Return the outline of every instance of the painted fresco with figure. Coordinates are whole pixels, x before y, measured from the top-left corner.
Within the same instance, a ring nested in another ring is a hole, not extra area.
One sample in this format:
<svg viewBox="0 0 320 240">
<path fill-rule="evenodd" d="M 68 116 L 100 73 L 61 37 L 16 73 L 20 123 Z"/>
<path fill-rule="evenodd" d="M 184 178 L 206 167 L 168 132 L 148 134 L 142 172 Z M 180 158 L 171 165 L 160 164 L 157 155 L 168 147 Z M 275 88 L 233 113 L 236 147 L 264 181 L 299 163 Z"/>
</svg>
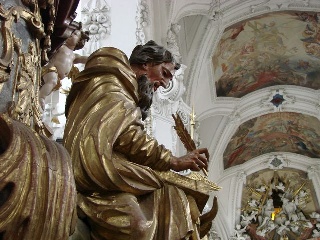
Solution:
<svg viewBox="0 0 320 240">
<path fill-rule="evenodd" d="M 237 97 L 241 97 L 249 93 L 262 88 L 275 85 L 296 85 L 311 88 L 316 90 L 320 88 L 320 72 L 319 68 L 320 60 L 320 13 L 295 12 L 285 13 L 278 12 L 271 15 L 263 15 L 230 27 L 223 34 L 213 58 L 213 66 L 217 96 Z"/>
<path fill-rule="evenodd" d="M 241 164 L 255 157 L 271 152 L 290 152 L 304 155 L 313 158 L 320 158 L 320 123 L 318 119 L 312 116 L 305 115 L 298 113 L 287 113 L 279 112 L 264 115 L 250 120 L 240 125 L 227 146 L 223 156 L 225 169 Z"/>
</svg>

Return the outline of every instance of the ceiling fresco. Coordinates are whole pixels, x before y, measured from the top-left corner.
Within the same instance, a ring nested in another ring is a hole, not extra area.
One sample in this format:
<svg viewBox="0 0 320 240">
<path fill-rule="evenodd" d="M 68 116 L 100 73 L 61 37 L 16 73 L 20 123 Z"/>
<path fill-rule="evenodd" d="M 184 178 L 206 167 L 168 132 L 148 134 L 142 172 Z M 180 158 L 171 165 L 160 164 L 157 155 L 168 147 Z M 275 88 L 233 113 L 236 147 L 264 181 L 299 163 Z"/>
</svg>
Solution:
<svg viewBox="0 0 320 240">
<path fill-rule="evenodd" d="M 320 13 L 292 12 L 279 12 L 271 14 L 263 15 L 235 25 L 227 29 L 222 36 L 215 53 L 212 59 L 215 79 L 217 96 L 236 97 L 241 97 L 249 93 L 262 88 L 275 85 L 296 85 L 316 89 L 320 89 Z"/>
<path fill-rule="evenodd" d="M 224 165 L 224 169 L 241 164 L 257 156 L 271 152 L 291 152 L 304 155 L 313 158 L 320 158 L 320 123 L 318 119 L 314 117 L 298 113 L 282 112 L 277 112 L 264 115 L 250 120 L 240 125 L 227 146 L 223 156 Z"/>
</svg>

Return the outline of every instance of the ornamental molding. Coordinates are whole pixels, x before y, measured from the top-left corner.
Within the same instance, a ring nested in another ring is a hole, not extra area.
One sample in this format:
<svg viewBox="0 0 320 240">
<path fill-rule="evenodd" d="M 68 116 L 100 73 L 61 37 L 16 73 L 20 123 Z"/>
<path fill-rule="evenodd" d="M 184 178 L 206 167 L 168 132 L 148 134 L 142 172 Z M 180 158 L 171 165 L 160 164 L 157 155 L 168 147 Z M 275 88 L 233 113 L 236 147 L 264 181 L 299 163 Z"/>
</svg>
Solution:
<svg viewBox="0 0 320 240">
<path fill-rule="evenodd" d="M 319 117 L 320 105 L 320 95 L 318 90 L 315 90 L 301 87 L 288 85 L 283 85 L 281 86 L 274 86 L 261 89 L 246 95 L 241 98 L 222 98 L 217 99 L 213 107 L 209 110 L 199 115 L 200 120 L 217 115 L 226 115 L 230 119 L 230 123 L 234 123 L 235 120 L 241 124 L 251 119 L 268 113 L 272 113 L 276 112 L 272 103 L 270 102 L 275 94 L 280 93 L 286 101 L 282 102 L 281 111 L 286 112 L 295 112 L 310 115 L 315 117 Z"/>
<path fill-rule="evenodd" d="M 182 58 L 180 52 L 178 41 L 178 38 L 181 27 L 178 23 L 172 23 L 167 33 L 167 48 L 173 55 L 176 61 L 180 63 L 182 62 Z"/>
<path fill-rule="evenodd" d="M 319 176 L 320 174 L 320 166 L 318 165 L 311 165 L 313 166 L 309 166 L 307 169 L 308 177 L 311 179 L 315 177 L 315 176 Z"/>
<path fill-rule="evenodd" d="M 257 1 L 243 0 L 235 2 L 227 1 L 220 4 L 220 8 L 216 8 L 216 12 L 223 14 L 223 26 L 227 27 L 234 24 L 234 23 L 242 21 L 259 15 L 271 12 L 282 11 L 294 10 L 305 11 L 313 11 L 315 12 L 320 10 L 320 5 L 319 1 L 313 0 L 263 0 Z"/>
<path fill-rule="evenodd" d="M 285 168 L 290 168 L 300 170 L 306 172 L 310 172 L 311 176 L 313 172 L 315 174 L 320 174 L 320 169 L 317 163 L 318 159 L 311 158 L 303 155 L 287 152 L 273 152 L 264 154 L 251 159 L 244 163 L 243 164 L 232 167 L 225 170 L 221 169 L 221 171 L 224 171 L 222 178 L 215 182 L 221 182 L 225 179 L 227 179 L 233 176 L 237 176 L 238 172 L 246 169 L 245 175 L 250 175 L 256 172 L 267 169 L 274 169 L 270 165 L 273 159 L 278 158 L 281 162 L 281 166 Z"/>
<path fill-rule="evenodd" d="M 146 43 L 146 29 L 149 25 L 150 23 L 149 8 L 147 2 L 144 0 L 139 0 L 136 12 L 136 43 L 137 45 Z"/>
<path fill-rule="evenodd" d="M 247 175 L 243 169 L 239 171 L 238 170 L 236 177 L 238 183 L 241 184 L 245 184 L 246 182 Z"/>
<path fill-rule="evenodd" d="M 296 100 L 294 96 L 291 96 L 287 94 L 284 88 L 280 88 L 278 89 L 270 89 L 270 94 L 267 98 L 261 99 L 261 107 L 268 107 L 266 108 L 272 107 L 274 111 L 275 112 L 279 112 L 283 111 L 283 106 L 287 104 L 294 104 Z"/>
<path fill-rule="evenodd" d="M 111 21 L 110 12 L 111 10 L 108 4 L 105 0 L 90 0 L 85 7 L 82 8 L 81 13 L 81 21 L 83 25 L 83 30 L 89 32 L 90 40 L 84 45 L 83 52 L 88 55 L 103 46 L 103 42 L 110 36 L 111 32 Z"/>
<path fill-rule="evenodd" d="M 274 170 L 278 170 L 284 168 L 287 164 L 285 163 L 289 162 L 281 155 L 276 155 L 272 156 L 268 161 L 266 161 L 268 168 Z"/>
</svg>

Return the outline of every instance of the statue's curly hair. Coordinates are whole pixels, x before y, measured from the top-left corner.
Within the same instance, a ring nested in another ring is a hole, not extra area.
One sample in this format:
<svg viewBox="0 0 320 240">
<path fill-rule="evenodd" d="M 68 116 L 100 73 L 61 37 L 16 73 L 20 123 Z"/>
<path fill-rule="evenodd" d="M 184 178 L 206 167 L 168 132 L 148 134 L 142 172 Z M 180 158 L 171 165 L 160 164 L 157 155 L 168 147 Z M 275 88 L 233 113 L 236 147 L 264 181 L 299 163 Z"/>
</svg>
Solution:
<svg viewBox="0 0 320 240">
<path fill-rule="evenodd" d="M 174 63 L 175 65 L 175 70 L 177 70 L 181 67 L 180 63 L 177 63 L 172 54 L 172 53 L 163 47 L 159 45 L 155 42 L 156 41 L 151 40 L 146 43 L 147 44 L 141 45 L 137 45 L 133 50 L 131 55 L 129 59 L 130 64 L 143 64 L 151 62 L 156 64 L 160 64 L 164 62 L 167 63 Z"/>
<path fill-rule="evenodd" d="M 81 32 L 81 37 L 77 44 L 76 43 L 75 50 L 77 50 L 82 49 L 87 41 L 89 41 L 90 37 L 89 39 L 89 31 L 84 31 L 81 29 L 78 30 Z"/>
</svg>

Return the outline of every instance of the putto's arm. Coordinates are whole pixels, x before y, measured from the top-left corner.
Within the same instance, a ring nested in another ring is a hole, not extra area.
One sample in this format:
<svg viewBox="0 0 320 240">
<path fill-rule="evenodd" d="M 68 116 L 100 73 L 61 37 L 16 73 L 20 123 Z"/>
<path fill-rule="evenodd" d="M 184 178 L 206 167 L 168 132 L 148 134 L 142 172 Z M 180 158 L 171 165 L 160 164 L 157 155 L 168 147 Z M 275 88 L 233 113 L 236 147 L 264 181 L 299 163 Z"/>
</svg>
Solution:
<svg viewBox="0 0 320 240">
<path fill-rule="evenodd" d="M 75 54 L 75 58 L 73 63 L 76 64 L 80 63 L 85 64 L 88 58 L 88 56 L 84 56 L 77 54 Z"/>
</svg>

